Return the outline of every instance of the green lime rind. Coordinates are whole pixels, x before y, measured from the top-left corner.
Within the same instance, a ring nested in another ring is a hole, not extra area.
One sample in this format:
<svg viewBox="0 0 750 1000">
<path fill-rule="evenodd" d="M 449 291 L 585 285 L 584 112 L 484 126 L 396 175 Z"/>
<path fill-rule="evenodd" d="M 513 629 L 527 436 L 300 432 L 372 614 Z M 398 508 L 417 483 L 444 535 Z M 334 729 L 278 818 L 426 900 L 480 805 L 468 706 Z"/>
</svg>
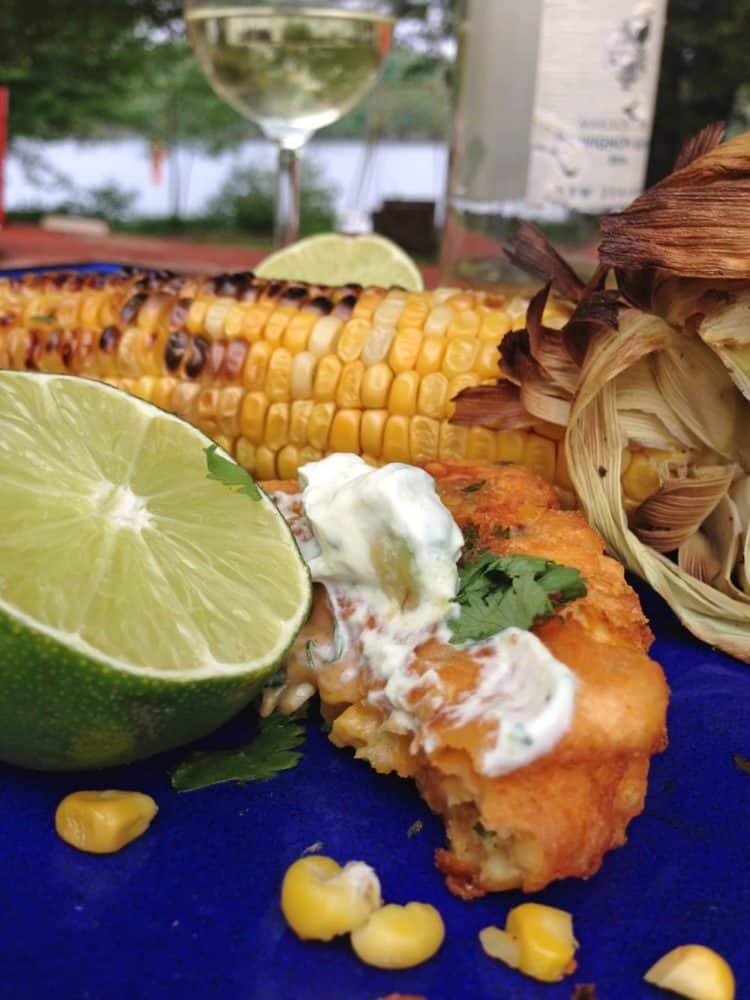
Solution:
<svg viewBox="0 0 750 1000">
<path fill-rule="evenodd" d="M 172 681 L 119 671 L 92 658 L 80 655 L 55 639 L 4 614 L 0 618 L 0 760 L 32 769 L 61 771 L 99 768 L 124 764 L 182 745 L 208 734 L 245 707 L 258 693 L 264 681 L 278 666 L 283 657 L 254 674 L 189 681 Z"/>
</svg>

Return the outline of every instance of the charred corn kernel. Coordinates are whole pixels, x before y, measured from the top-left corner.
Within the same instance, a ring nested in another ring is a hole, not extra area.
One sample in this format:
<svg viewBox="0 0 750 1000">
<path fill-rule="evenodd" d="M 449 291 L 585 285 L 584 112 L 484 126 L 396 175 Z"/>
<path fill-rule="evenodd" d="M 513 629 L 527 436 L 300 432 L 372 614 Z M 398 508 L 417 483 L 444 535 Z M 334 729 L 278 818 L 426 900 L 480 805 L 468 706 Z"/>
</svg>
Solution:
<svg viewBox="0 0 750 1000">
<path fill-rule="evenodd" d="M 294 862 L 285 873 L 281 890 L 281 909 L 290 928 L 302 939 L 329 941 L 334 937 L 357 930 L 382 903 L 379 880 L 371 867 L 362 862 L 349 862 L 343 868 L 331 858 L 319 855 L 308 855 Z"/>
<path fill-rule="evenodd" d="M 734 1000 L 736 989 L 735 979 L 731 968 L 724 958 L 712 949 L 702 945 L 691 944 L 677 947 L 665 955 L 646 972 L 644 980 L 656 986 L 694 1000 Z"/>
<path fill-rule="evenodd" d="M 410 463 L 409 438 L 409 417 L 395 415 L 388 415 L 383 435 L 382 457 L 385 462 L 397 462 Z"/>
<path fill-rule="evenodd" d="M 336 355 L 332 354 L 319 360 L 316 369 L 313 387 L 313 395 L 316 400 L 323 402 L 334 400 L 342 368 L 342 363 Z"/>
<path fill-rule="evenodd" d="M 388 364 L 396 374 L 414 369 L 423 337 L 422 331 L 415 329 L 401 329 L 393 339 L 388 356 Z"/>
<path fill-rule="evenodd" d="M 643 453 L 633 453 L 630 461 L 621 476 L 621 485 L 626 497 L 638 503 L 642 503 L 659 490 L 661 483 L 661 478 L 657 468 L 649 456 Z"/>
<path fill-rule="evenodd" d="M 504 932 L 498 928 L 485 928 L 480 934 L 480 941 L 487 954 L 500 960 L 531 977 L 544 982 L 558 982 L 576 969 L 576 962 L 574 957 L 578 944 L 573 935 L 572 916 L 565 911 L 538 903 L 525 903 L 512 909 L 508 914 Z"/>
<path fill-rule="evenodd" d="M 263 438 L 268 401 L 264 392 L 249 392 L 245 394 L 240 413 L 240 433 L 255 445 L 263 443 Z"/>
<path fill-rule="evenodd" d="M 394 379 L 388 397 L 388 408 L 391 414 L 405 416 L 413 416 L 417 409 L 417 395 L 420 379 L 418 374 L 412 371 L 398 373 Z"/>
<path fill-rule="evenodd" d="M 365 370 L 364 364 L 357 359 L 344 364 L 339 381 L 336 394 L 336 402 L 338 407 L 345 408 L 359 407 L 361 403 L 361 388 Z"/>
<path fill-rule="evenodd" d="M 369 336 L 371 327 L 367 321 L 360 319 L 352 319 L 344 324 L 337 342 L 337 353 L 340 360 L 345 363 L 358 359 Z"/>
<path fill-rule="evenodd" d="M 386 421 L 389 413 L 384 409 L 367 409 L 363 412 L 360 430 L 362 449 L 363 453 L 377 459 L 381 457 L 383 449 L 383 441 Z"/>
<path fill-rule="evenodd" d="M 380 362 L 367 368 L 364 372 L 361 387 L 361 402 L 363 407 L 367 409 L 380 409 L 386 406 L 391 386 L 394 376 L 392 371 L 386 363 Z"/>
<path fill-rule="evenodd" d="M 314 404 L 312 400 L 308 399 L 295 400 L 291 405 L 290 414 L 290 423 L 289 436 L 291 444 L 302 445 L 308 441 L 308 426 L 311 414 Z"/>
<path fill-rule="evenodd" d="M 422 338 L 419 354 L 416 361 L 415 368 L 420 375 L 425 375 L 437 372 L 440 370 L 445 349 L 447 342 L 444 337 L 436 335 L 430 335 Z"/>
<path fill-rule="evenodd" d="M 417 412 L 422 415 L 438 419 L 443 418 L 446 414 L 450 398 L 449 391 L 449 383 L 447 377 L 438 371 L 424 377 L 420 383 L 417 401 Z"/>
<path fill-rule="evenodd" d="M 272 403 L 268 408 L 264 432 L 263 441 L 274 453 L 288 443 L 289 439 L 290 407 L 289 403 Z"/>
<path fill-rule="evenodd" d="M 361 411 L 354 409 L 341 409 L 336 412 L 332 421 L 329 441 L 329 446 L 332 451 L 359 454 L 360 450 L 360 433 Z"/>
<path fill-rule="evenodd" d="M 315 369 L 318 360 L 310 351 L 305 351 L 294 356 L 292 363 L 290 382 L 291 395 L 294 400 L 300 399 L 305 400 L 312 397 Z"/>
<path fill-rule="evenodd" d="M 295 446 L 290 444 L 283 447 L 279 452 L 277 458 L 277 471 L 279 479 L 291 479 L 295 478 L 300 464 L 299 449 Z"/>
<path fill-rule="evenodd" d="M 438 911 L 430 904 L 414 902 L 404 905 L 388 904 L 375 910 L 366 922 L 351 933 L 351 941 L 353 949 L 359 958 L 368 965 L 383 969 L 405 969 L 421 964 L 434 956 L 442 945 L 445 935 L 444 923 Z"/>
<path fill-rule="evenodd" d="M 55 816 L 55 827 L 58 834 L 65 842 L 82 851 L 93 853 L 112 853 L 119 850 L 140 836 L 147 830 L 158 810 L 156 803 L 150 796 L 138 792 L 114 790 L 97 791 L 79 791 L 66 796 L 58 805 Z"/>
</svg>

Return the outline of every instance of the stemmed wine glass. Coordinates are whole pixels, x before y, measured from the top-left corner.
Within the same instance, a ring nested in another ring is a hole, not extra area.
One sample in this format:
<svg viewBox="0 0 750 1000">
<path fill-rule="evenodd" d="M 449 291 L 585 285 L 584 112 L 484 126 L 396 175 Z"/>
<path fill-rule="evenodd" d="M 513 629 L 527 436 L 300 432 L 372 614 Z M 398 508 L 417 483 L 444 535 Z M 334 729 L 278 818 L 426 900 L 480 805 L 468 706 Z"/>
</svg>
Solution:
<svg viewBox="0 0 750 1000">
<path fill-rule="evenodd" d="M 314 131 L 332 123 L 357 103 L 374 85 L 391 43 L 393 23 L 390 0 L 286 0 L 276 3 L 259 0 L 185 0 L 184 7 L 188 36 L 195 53 L 214 91 L 243 115 L 257 124 L 265 136 L 278 144 L 278 164 L 275 215 L 275 246 L 283 246 L 297 239 L 299 216 L 299 182 L 297 152 Z"/>
</svg>

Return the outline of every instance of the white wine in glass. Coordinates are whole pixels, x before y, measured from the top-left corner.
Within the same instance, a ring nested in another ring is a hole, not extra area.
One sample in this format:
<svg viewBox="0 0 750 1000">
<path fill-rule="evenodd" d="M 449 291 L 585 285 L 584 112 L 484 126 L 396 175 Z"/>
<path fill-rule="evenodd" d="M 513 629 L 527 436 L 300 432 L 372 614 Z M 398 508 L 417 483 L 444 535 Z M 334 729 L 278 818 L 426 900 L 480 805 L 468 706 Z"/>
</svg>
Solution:
<svg viewBox="0 0 750 1000">
<path fill-rule="evenodd" d="M 296 153 L 314 131 L 334 122 L 361 100 L 375 82 L 391 44 L 393 23 L 389 3 L 376 0 L 329 0 L 322 4 L 309 2 L 255 3 L 248 0 L 220 4 L 217 0 L 185 0 L 185 13 L 188 35 L 196 55 L 215 92 L 248 119 L 256 123 L 267 137 L 277 143 L 279 155 L 276 204 L 275 245 L 290 244 L 297 236 L 299 208 L 298 167 Z"/>
</svg>

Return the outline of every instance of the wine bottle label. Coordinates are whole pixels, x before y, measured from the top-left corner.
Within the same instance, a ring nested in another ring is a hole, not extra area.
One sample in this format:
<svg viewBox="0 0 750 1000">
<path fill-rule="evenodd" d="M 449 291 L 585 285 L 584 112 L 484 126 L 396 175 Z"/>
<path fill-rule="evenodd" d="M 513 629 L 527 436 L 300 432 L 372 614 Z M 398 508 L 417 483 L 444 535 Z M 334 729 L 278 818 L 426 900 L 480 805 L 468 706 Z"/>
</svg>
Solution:
<svg viewBox="0 0 750 1000">
<path fill-rule="evenodd" d="M 666 0 L 543 0 L 532 117 L 526 198 L 529 205 L 561 204 L 584 213 L 597 213 L 624 207 L 641 192 L 645 176 L 665 19 Z"/>
</svg>

